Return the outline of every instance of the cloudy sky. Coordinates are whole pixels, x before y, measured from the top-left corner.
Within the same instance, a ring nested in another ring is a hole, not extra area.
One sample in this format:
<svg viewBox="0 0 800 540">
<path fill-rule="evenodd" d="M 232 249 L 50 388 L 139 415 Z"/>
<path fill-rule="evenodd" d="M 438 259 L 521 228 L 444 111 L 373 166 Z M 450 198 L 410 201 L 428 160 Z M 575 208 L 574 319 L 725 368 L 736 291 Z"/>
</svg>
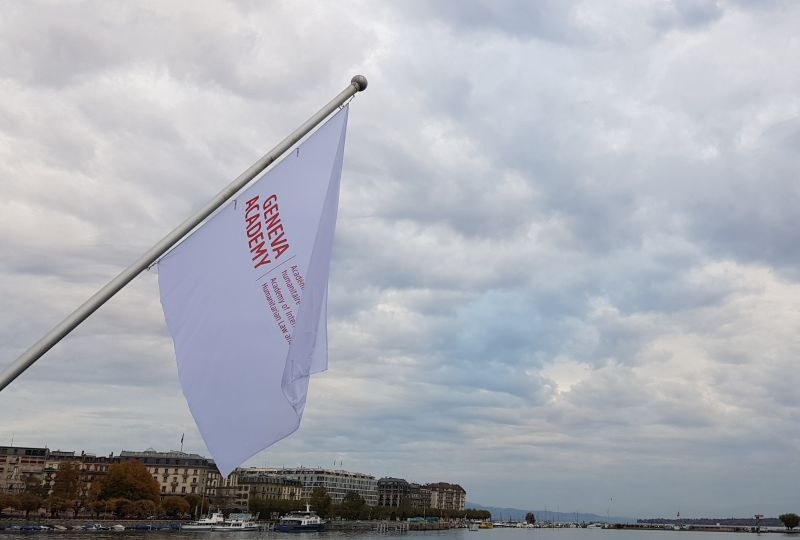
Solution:
<svg viewBox="0 0 800 540">
<path fill-rule="evenodd" d="M 800 276 L 797 237 L 800 191 L 799 4 L 790 1 L 620 0 L 605 1 L 193 2 L 2 2 L 0 58 L 0 368 L 7 364 L 348 84 L 357 72 L 368 76 L 369 87 L 351 106 L 329 300 L 330 367 L 313 379 L 301 430 L 250 460 L 252 466 L 330 466 L 417 482 L 456 481 L 480 504 L 643 517 L 773 515 L 800 510 L 800 374 Z M 143 274 L 0 394 L 0 444 L 107 453 L 123 450 L 178 449 L 208 455 L 178 385 L 173 345 L 166 331 L 154 272 Z"/>
</svg>

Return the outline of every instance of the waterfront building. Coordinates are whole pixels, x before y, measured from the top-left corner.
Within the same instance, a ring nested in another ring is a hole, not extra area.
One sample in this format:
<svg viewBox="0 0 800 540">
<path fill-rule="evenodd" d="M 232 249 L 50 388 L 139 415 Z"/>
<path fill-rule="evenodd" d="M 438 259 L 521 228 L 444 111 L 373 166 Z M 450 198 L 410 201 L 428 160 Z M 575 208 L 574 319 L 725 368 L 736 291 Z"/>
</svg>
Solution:
<svg viewBox="0 0 800 540">
<path fill-rule="evenodd" d="M 72 451 L 48 450 L 44 472 L 44 483 L 48 494 L 52 492 L 53 486 L 57 477 L 59 468 L 63 462 L 71 462 L 77 465 L 80 472 L 80 481 L 77 495 L 77 507 L 86 506 L 91 498 L 92 486 L 103 478 L 107 473 L 110 465 L 120 460 L 112 453 L 107 456 L 100 456 L 82 451 L 79 456 Z"/>
<path fill-rule="evenodd" d="M 320 468 L 302 468 L 281 468 L 247 469 L 245 470 L 259 470 L 266 473 L 286 477 L 284 478 L 301 481 L 302 487 L 302 496 L 303 500 L 309 500 L 315 487 L 324 487 L 333 504 L 340 504 L 348 492 L 354 492 L 361 496 L 369 506 L 377 506 L 378 498 L 377 481 L 374 476 L 366 474 L 341 470 L 331 470 Z"/>
<path fill-rule="evenodd" d="M 299 480 L 295 480 L 258 470 L 246 469 L 237 469 L 237 486 L 235 498 L 236 505 L 242 508 L 249 508 L 250 501 L 283 500 L 302 500 L 303 486 Z"/>
<path fill-rule="evenodd" d="M 465 508 L 466 492 L 460 485 L 441 482 L 422 485 L 408 482 L 403 479 L 385 477 L 377 481 L 378 495 L 378 505 L 383 506 L 398 507 L 402 505 L 412 509 L 450 509 L 461 510 Z"/>
<path fill-rule="evenodd" d="M 14 494 L 24 492 L 28 484 L 40 484 L 43 480 L 43 475 L 47 454 L 47 448 L 0 446 L 0 492 Z"/>
<path fill-rule="evenodd" d="M 46 448 L 0 446 L 0 493 L 17 494 L 38 486 L 47 496 L 52 492 L 61 464 L 65 462 L 77 463 L 80 473 L 80 487 L 75 500 L 76 508 L 88 506 L 93 486 L 106 475 L 111 464 L 132 460 L 141 461 L 159 485 L 161 497 L 188 495 L 203 496 L 214 507 L 248 509 L 250 500 L 309 500 L 314 489 L 320 487 L 324 488 L 334 504 L 340 504 L 347 493 L 354 492 L 361 496 L 368 506 L 381 506 L 464 510 L 467 493 L 460 485 L 441 482 L 422 485 L 387 476 L 377 481 L 374 476 L 355 472 L 317 468 L 239 468 L 224 479 L 213 461 L 200 455 L 176 451 L 160 452 L 150 449 L 141 452 L 124 450 L 118 455 L 98 456 L 83 451 L 78 455 L 72 451 L 50 450 Z"/>
<path fill-rule="evenodd" d="M 424 487 L 430 491 L 430 508 L 446 510 L 465 510 L 466 492 L 460 485 L 441 482 L 424 485 Z"/>
<path fill-rule="evenodd" d="M 197 454 L 191 454 L 178 451 L 160 452 L 150 449 L 140 452 L 123 450 L 119 457 L 119 462 L 134 460 L 142 462 L 159 485 L 162 498 L 166 496 L 185 495 L 193 494 L 203 496 L 214 495 L 213 491 L 220 485 L 220 474 L 211 460 Z"/>
<path fill-rule="evenodd" d="M 387 477 L 383 477 L 377 481 L 378 499 L 378 506 L 399 507 L 404 503 L 410 507 L 410 501 L 411 485 L 406 480 L 397 478 Z"/>
<path fill-rule="evenodd" d="M 409 495 L 410 507 L 416 509 L 423 509 L 431 507 L 431 490 L 416 483 L 409 483 Z"/>
</svg>

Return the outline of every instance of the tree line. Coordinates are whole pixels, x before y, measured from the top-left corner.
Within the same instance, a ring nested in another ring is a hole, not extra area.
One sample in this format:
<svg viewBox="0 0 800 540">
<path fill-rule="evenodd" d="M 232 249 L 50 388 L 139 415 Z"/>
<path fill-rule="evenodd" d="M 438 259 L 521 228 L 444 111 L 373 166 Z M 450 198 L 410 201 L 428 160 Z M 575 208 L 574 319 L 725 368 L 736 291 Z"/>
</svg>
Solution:
<svg viewBox="0 0 800 540">
<path fill-rule="evenodd" d="M 324 487 L 316 487 L 312 492 L 308 502 L 312 510 L 325 519 L 366 520 L 404 520 L 415 517 L 434 517 L 442 519 L 460 519 L 477 520 L 488 519 L 492 516 L 489 511 L 468 509 L 464 510 L 444 510 L 429 508 L 412 508 L 408 501 L 404 501 L 398 506 L 369 506 L 361 495 L 354 491 L 347 492 L 340 503 L 334 503 Z M 270 517 L 282 515 L 294 510 L 305 510 L 305 501 L 276 499 L 270 500 L 258 500 L 250 501 L 250 512 L 258 512 L 261 516 Z"/>
</svg>

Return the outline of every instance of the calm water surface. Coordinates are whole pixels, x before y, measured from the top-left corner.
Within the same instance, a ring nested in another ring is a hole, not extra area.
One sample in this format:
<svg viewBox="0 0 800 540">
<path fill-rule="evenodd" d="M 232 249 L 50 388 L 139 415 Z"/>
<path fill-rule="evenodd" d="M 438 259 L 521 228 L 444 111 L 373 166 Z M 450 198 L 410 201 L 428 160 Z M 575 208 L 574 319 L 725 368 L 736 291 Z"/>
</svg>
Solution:
<svg viewBox="0 0 800 540">
<path fill-rule="evenodd" d="M 789 536 L 797 539 L 797 535 L 774 533 L 758 535 L 751 533 L 732 533 L 677 531 L 582 529 L 530 529 L 498 528 L 475 531 L 464 529 L 454 529 L 442 531 L 425 531 L 402 533 L 380 533 L 372 531 L 329 531 L 318 533 L 282 533 L 273 531 L 228 533 L 218 532 L 100 531 L 75 531 L 22 533 L 0 531 L 0 540 L 19 540 L 21 536 L 34 537 L 38 540 L 228 540 L 234 539 L 247 540 L 399 540 L 404 538 L 408 540 L 758 540 L 785 540 Z"/>
</svg>

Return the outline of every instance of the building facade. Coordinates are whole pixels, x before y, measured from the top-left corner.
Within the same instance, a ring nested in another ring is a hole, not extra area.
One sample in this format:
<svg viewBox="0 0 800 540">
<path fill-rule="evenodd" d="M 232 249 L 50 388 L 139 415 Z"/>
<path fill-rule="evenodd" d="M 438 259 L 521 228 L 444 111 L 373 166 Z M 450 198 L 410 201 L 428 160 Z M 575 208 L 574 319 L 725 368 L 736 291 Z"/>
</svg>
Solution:
<svg viewBox="0 0 800 540">
<path fill-rule="evenodd" d="M 44 476 L 44 470 L 48 452 L 46 448 L 26 447 L 0 446 L 0 492 L 11 494 L 23 493 L 29 484 L 42 483 Z"/>
<path fill-rule="evenodd" d="M 215 488 L 219 487 L 221 476 L 212 461 L 197 454 L 190 454 L 178 451 L 160 452 L 149 449 L 143 452 L 127 451 L 123 450 L 119 457 L 119 462 L 134 460 L 142 462 L 159 485 L 162 498 L 166 496 L 177 496 L 193 494 L 200 496 L 207 496 L 214 495 Z"/>
<path fill-rule="evenodd" d="M 318 487 L 324 487 L 333 504 L 340 504 L 348 492 L 354 492 L 361 496 L 369 506 L 377 506 L 378 498 L 377 481 L 374 476 L 341 470 L 331 470 L 319 468 L 269 468 L 267 469 L 257 469 L 266 473 L 284 477 L 288 479 L 300 481 L 302 485 L 302 498 L 306 500 L 310 499 L 313 490 Z"/>
<path fill-rule="evenodd" d="M 99 456 L 83 452 L 78 455 L 74 452 L 32 447 L 0 446 L 0 493 L 17 494 L 35 487 L 46 495 L 52 492 L 60 468 L 64 462 L 76 463 L 80 471 L 80 484 L 76 499 L 76 507 L 86 507 L 91 500 L 94 486 L 105 476 L 111 464 L 133 460 L 141 461 L 159 486 L 161 497 L 193 495 L 204 497 L 212 506 L 230 509 L 236 508 L 247 509 L 251 500 L 310 500 L 314 488 L 324 488 L 334 504 L 340 504 L 348 492 L 356 492 L 370 506 L 379 506 L 464 510 L 467 492 L 459 485 L 442 482 L 421 485 L 397 478 L 387 477 L 376 480 L 374 476 L 355 472 L 317 468 L 239 468 L 224 479 L 213 461 L 200 455 L 175 451 L 161 452 L 150 449 L 141 452 L 124 450 L 118 455 Z"/>
<path fill-rule="evenodd" d="M 303 486 L 299 480 L 295 480 L 257 470 L 247 469 L 237 469 L 237 487 L 235 491 L 235 504 L 242 508 L 249 508 L 250 501 L 285 500 L 302 500 Z"/>
<path fill-rule="evenodd" d="M 72 451 L 48 450 L 43 481 L 48 494 L 52 493 L 53 486 L 60 467 L 67 462 L 75 464 L 79 470 L 79 482 L 78 493 L 76 494 L 78 506 L 85 506 L 91 500 L 93 487 L 107 474 L 109 466 L 120 460 L 112 453 L 107 456 L 98 456 L 94 454 L 83 452 L 77 455 Z"/>
<path fill-rule="evenodd" d="M 466 492 L 459 484 L 451 484 L 443 482 L 427 484 L 424 487 L 430 491 L 430 508 L 446 510 L 465 510 Z"/>
<path fill-rule="evenodd" d="M 410 506 L 411 486 L 407 480 L 389 477 L 385 477 L 377 480 L 378 500 L 378 506 L 397 507 L 404 505 Z"/>
</svg>

